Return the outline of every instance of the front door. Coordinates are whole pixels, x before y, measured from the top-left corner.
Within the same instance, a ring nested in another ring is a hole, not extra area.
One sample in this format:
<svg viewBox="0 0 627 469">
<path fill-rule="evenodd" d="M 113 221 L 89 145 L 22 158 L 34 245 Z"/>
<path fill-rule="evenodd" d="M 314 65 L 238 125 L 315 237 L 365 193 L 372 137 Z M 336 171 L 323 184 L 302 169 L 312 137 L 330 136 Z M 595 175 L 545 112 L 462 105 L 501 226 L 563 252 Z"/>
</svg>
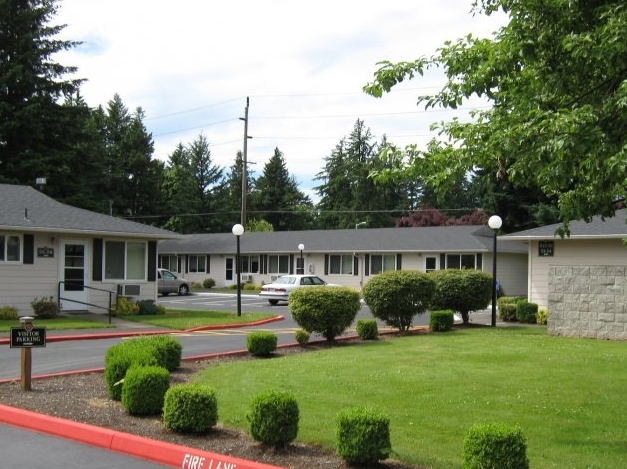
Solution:
<svg viewBox="0 0 627 469">
<path fill-rule="evenodd" d="M 61 306 L 61 310 L 66 311 L 87 310 L 88 291 L 85 287 L 88 282 L 87 270 L 88 248 L 88 242 L 76 240 L 63 240 L 60 247 L 61 251 L 60 256 L 60 270 L 59 277 L 62 282 L 60 288 Z"/>
<path fill-rule="evenodd" d="M 225 257 L 225 284 L 228 285 L 234 284 L 236 282 L 235 261 L 234 257 Z"/>
</svg>

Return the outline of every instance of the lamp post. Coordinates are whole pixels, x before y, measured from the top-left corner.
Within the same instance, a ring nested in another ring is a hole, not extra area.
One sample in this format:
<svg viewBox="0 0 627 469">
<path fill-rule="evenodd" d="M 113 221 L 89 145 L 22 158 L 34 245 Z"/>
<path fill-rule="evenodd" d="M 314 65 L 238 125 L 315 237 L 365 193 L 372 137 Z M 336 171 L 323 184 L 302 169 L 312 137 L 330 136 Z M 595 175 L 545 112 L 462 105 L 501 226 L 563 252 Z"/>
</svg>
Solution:
<svg viewBox="0 0 627 469">
<path fill-rule="evenodd" d="M 303 252 L 304 248 L 304 243 L 303 245 L 302 243 L 298 245 L 298 249 L 300 250 L 300 268 L 296 270 L 298 270 L 300 271 L 296 273 L 304 274 L 305 273 L 304 266 Z"/>
<path fill-rule="evenodd" d="M 355 229 L 357 229 L 361 226 L 363 226 L 367 224 L 367 222 L 365 221 L 361 221 L 363 222 L 360 222 L 355 225 Z"/>
<path fill-rule="evenodd" d="M 498 215 L 494 215 L 489 218 L 488 223 L 489 228 L 493 230 L 493 264 L 492 273 L 493 277 L 492 294 L 491 326 L 494 327 L 496 326 L 496 312 L 497 290 L 497 231 L 501 228 L 502 224 L 502 219 Z"/>
<path fill-rule="evenodd" d="M 244 233 L 244 229 L 243 225 L 239 224 L 235 224 L 232 228 L 232 232 L 236 237 L 236 264 L 237 286 L 237 317 L 241 316 L 241 276 L 240 272 L 241 268 L 240 263 L 240 236 Z"/>
</svg>

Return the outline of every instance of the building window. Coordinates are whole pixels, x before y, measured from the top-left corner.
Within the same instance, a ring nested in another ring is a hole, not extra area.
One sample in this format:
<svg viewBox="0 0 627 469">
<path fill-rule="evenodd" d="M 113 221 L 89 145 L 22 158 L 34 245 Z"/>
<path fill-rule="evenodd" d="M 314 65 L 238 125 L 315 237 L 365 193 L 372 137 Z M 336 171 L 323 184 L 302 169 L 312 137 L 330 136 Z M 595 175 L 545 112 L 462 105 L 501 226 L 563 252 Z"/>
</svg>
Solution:
<svg viewBox="0 0 627 469">
<path fill-rule="evenodd" d="M 189 255 L 188 258 L 188 272 L 193 273 L 207 273 L 207 255 L 200 256 L 196 255 Z"/>
<path fill-rule="evenodd" d="M 159 268 L 165 269 L 176 273 L 180 272 L 180 265 L 178 256 L 174 255 L 159 255 Z"/>
<path fill-rule="evenodd" d="M 146 271 L 147 247 L 145 242 L 105 241 L 105 279 L 122 280 L 146 280 Z"/>
<path fill-rule="evenodd" d="M 433 271 L 437 269 L 437 258 L 435 257 L 426 257 L 425 262 L 425 271 L 428 273 Z"/>
<path fill-rule="evenodd" d="M 375 275 L 385 271 L 391 271 L 396 270 L 396 255 L 392 254 L 385 255 L 370 255 L 370 274 Z"/>
<path fill-rule="evenodd" d="M 470 269 L 475 270 L 477 267 L 477 256 L 474 254 L 446 254 L 446 269 Z"/>
<path fill-rule="evenodd" d="M 268 255 L 268 274 L 285 274 L 289 273 L 289 255 Z"/>
<path fill-rule="evenodd" d="M 240 258 L 241 267 L 240 272 L 243 273 L 259 273 L 259 256 L 257 255 L 250 256 L 246 255 L 241 255 Z"/>
<path fill-rule="evenodd" d="M 344 275 L 353 275 L 353 255 L 329 255 L 329 274 Z"/>
<path fill-rule="evenodd" d="M 21 248 L 22 244 L 22 240 L 20 235 L 10 235 L 0 234 L 0 262 L 13 263 L 18 263 L 22 261 L 21 256 L 22 249 Z"/>
</svg>

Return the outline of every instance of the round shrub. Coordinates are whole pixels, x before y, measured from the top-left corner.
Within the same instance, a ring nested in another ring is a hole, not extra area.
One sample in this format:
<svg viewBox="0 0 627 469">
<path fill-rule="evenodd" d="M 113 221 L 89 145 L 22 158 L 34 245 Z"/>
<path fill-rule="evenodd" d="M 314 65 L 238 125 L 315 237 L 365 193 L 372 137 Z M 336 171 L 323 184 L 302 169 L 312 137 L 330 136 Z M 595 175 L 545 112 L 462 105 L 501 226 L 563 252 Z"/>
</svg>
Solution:
<svg viewBox="0 0 627 469">
<path fill-rule="evenodd" d="M 536 315 L 538 311 L 538 304 L 529 302 L 526 300 L 521 300 L 516 305 L 516 318 L 518 322 L 525 323 L 536 323 Z"/>
<path fill-rule="evenodd" d="M 146 300 L 141 300 L 136 303 L 139 309 L 137 314 L 142 315 L 158 315 L 165 314 L 165 309 L 160 307 L 156 304 L 154 300 L 148 299 L 144 299 Z"/>
<path fill-rule="evenodd" d="M 517 307 L 515 303 L 505 303 L 500 305 L 498 311 L 499 318 L 504 321 L 509 322 L 516 322 L 516 311 Z"/>
<path fill-rule="evenodd" d="M 436 288 L 429 308 L 436 310 L 450 309 L 460 314 L 464 324 L 469 324 L 469 312 L 486 309 L 492 300 L 493 278 L 491 274 L 479 270 L 461 269 L 446 269 L 433 271 L 428 274 L 435 282 Z"/>
<path fill-rule="evenodd" d="M 120 316 L 136 315 L 139 314 L 139 310 L 140 308 L 138 304 L 128 298 L 123 296 L 119 296 L 116 303 L 114 311 L 115 311 L 115 315 Z"/>
<path fill-rule="evenodd" d="M 380 461 L 388 458 L 391 451 L 389 424 L 389 418 L 383 414 L 368 408 L 357 407 L 342 411 L 338 415 L 336 421 L 336 450 L 339 456 L 350 464 L 369 464 L 373 465 Z"/>
<path fill-rule="evenodd" d="M 462 455 L 463 460 L 462 465 L 463 469 L 529 469 L 529 463 L 526 453 L 526 442 L 521 429 L 516 426 L 510 426 L 503 424 L 475 424 L 468 431 L 464 439 Z"/>
<path fill-rule="evenodd" d="M 304 346 L 308 345 L 310 338 L 310 334 L 306 331 L 303 329 L 297 329 L 295 333 L 295 338 L 298 344 L 302 346 Z"/>
<path fill-rule="evenodd" d="M 182 343 L 176 338 L 171 335 L 165 334 L 157 334 L 138 337 L 128 341 L 134 345 L 150 349 L 152 350 L 157 360 L 157 364 L 165 368 L 169 371 L 173 371 L 180 367 L 182 356 Z"/>
<path fill-rule="evenodd" d="M 452 330 L 454 323 L 454 311 L 450 310 L 441 310 L 437 311 L 430 311 L 430 327 L 432 331 L 437 332 L 446 332 Z"/>
<path fill-rule="evenodd" d="M 163 416 L 164 427 L 176 432 L 201 434 L 208 431 L 218 423 L 218 411 L 217 400 L 215 392 L 212 388 L 193 383 L 188 383 L 174 386 L 168 389 L 164 397 Z"/>
<path fill-rule="evenodd" d="M 165 368 L 158 366 L 151 366 L 133 365 L 128 370 L 124 378 L 124 385 L 122 389 L 121 400 L 122 404 L 129 414 L 134 415 L 156 415 L 161 413 L 164 405 L 164 397 L 170 385 L 170 373 Z"/>
<path fill-rule="evenodd" d="M 548 309 L 546 308 L 539 308 L 537 313 L 536 316 L 536 320 L 537 324 L 546 325 L 548 322 Z"/>
<path fill-rule="evenodd" d="M 250 435 L 257 441 L 280 448 L 285 446 L 296 438 L 298 432 L 299 416 L 299 408 L 293 393 L 271 390 L 257 395 L 252 398 L 249 412 L 246 416 L 249 426 Z"/>
<path fill-rule="evenodd" d="M 125 376 L 129 368 L 134 365 L 156 366 L 159 364 L 152 348 L 143 347 L 134 340 L 130 340 L 116 344 L 108 348 L 105 354 L 105 360 L 104 377 L 108 393 L 111 398 L 118 401 L 121 399 Z"/>
<path fill-rule="evenodd" d="M 415 316 L 425 313 L 435 290 L 435 282 L 427 274 L 417 271 L 401 270 L 383 272 L 370 279 L 363 288 L 364 301 L 369 307 L 374 317 L 382 320 L 389 326 L 397 328 L 402 332 L 408 331 Z"/>
<path fill-rule="evenodd" d="M 0 307 L 0 319 L 7 320 L 14 320 L 18 319 L 19 316 L 18 311 L 15 307 L 11 306 L 4 306 Z"/>
<path fill-rule="evenodd" d="M 375 319 L 358 319 L 356 326 L 356 331 L 359 337 L 363 340 L 374 340 L 378 338 L 378 327 L 377 323 Z"/>
<path fill-rule="evenodd" d="M 53 319 L 58 315 L 59 311 L 59 307 L 57 302 L 52 296 L 47 298 L 36 298 L 31 302 L 31 306 L 35 317 L 41 319 Z"/>
<path fill-rule="evenodd" d="M 247 335 L 247 350 L 252 354 L 258 356 L 266 356 L 275 352 L 277 347 L 278 339 L 277 335 L 273 333 L 265 331 L 255 331 Z"/>
<path fill-rule="evenodd" d="M 213 288 L 216 284 L 215 280 L 212 278 L 205 278 L 202 284 L 204 288 L 209 289 Z"/>
<path fill-rule="evenodd" d="M 361 306 L 359 292 L 346 287 L 313 286 L 315 287 L 299 288 L 292 291 L 289 296 L 289 304 L 290 312 L 295 322 L 302 328 L 310 333 L 319 333 L 328 341 L 332 341 L 352 324 Z"/>
</svg>

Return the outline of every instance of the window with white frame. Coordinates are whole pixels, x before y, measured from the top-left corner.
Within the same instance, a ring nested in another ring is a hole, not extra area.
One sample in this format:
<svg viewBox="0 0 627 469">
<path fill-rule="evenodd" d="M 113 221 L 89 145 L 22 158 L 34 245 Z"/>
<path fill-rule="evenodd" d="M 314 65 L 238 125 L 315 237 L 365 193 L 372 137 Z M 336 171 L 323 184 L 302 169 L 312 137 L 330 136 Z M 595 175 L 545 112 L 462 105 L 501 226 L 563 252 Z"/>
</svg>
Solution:
<svg viewBox="0 0 627 469">
<path fill-rule="evenodd" d="M 188 258 L 188 262 L 187 271 L 193 273 L 207 273 L 207 255 L 189 255 Z"/>
<path fill-rule="evenodd" d="M 240 273 L 259 273 L 259 255 L 240 255 Z"/>
<path fill-rule="evenodd" d="M 384 255 L 370 255 L 370 274 L 375 275 L 385 271 L 391 271 L 396 270 L 396 254 L 388 254 Z"/>
<path fill-rule="evenodd" d="M 0 262 L 7 263 L 18 263 L 22 261 L 21 255 L 22 251 L 22 237 L 19 235 L 0 234 Z"/>
<path fill-rule="evenodd" d="M 146 280 L 146 276 L 147 246 L 145 242 L 117 241 L 105 241 L 104 265 L 105 269 L 105 279 L 122 280 Z"/>
<path fill-rule="evenodd" d="M 329 255 L 329 274 L 344 275 L 353 275 L 353 255 L 349 254 L 344 255 Z"/>
<path fill-rule="evenodd" d="M 163 268 L 172 272 L 179 272 L 179 260 L 178 256 L 174 255 L 159 255 L 159 268 Z"/>
<path fill-rule="evenodd" d="M 285 274 L 289 273 L 289 255 L 268 255 L 268 274 Z"/>
<path fill-rule="evenodd" d="M 477 254 L 446 254 L 446 269 L 473 269 L 481 268 L 480 261 L 478 263 Z"/>
</svg>

